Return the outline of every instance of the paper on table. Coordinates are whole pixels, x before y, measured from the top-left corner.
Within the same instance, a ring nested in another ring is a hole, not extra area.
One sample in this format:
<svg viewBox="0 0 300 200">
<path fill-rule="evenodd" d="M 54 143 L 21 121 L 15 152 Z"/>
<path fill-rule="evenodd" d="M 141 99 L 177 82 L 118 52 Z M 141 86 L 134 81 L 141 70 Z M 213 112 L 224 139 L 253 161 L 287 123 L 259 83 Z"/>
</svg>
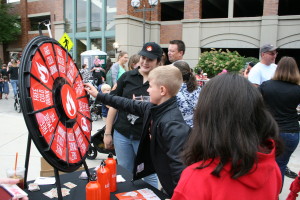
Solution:
<svg viewBox="0 0 300 200">
<path fill-rule="evenodd" d="M 145 200 L 160 200 L 160 198 L 151 190 L 147 188 L 143 188 L 145 189 L 141 189 L 133 191 L 126 192 L 115 194 L 116 197 L 120 200 L 138 200 L 136 199 Z"/>
<path fill-rule="evenodd" d="M 123 175 L 117 175 L 117 183 L 123 182 L 127 181 L 121 176 Z"/>
<path fill-rule="evenodd" d="M 53 177 L 39 177 L 35 180 L 34 184 L 35 183 L 39 185 L 48 185 L 55 184 L 55 178 Z"/>
<path fill-rule="evenodd" d="M 26 193 L 20 188 L 16 185 L 14 184 L 1 184 L 0 188 L 1 187 L 3 188 L 7 191 L 14 197 L 16 198 L 20 198 L 28 196 L 28 194 Z"/>
</svg>

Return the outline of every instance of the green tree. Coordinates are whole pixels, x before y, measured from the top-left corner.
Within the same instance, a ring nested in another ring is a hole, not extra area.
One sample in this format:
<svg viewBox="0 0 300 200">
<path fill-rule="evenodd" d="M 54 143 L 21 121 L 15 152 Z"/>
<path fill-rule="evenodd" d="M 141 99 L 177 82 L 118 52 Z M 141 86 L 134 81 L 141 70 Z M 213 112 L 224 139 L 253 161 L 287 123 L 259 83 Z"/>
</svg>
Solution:
<svg viewBox="0 0 300 200">
<path fill-rule="evenodd" d="M 259 62 L 259 59 L 254 57 L 247 57 L 244 59 L 245 67 L 248 67 L 246 66 L 249 62 L 253 62 L 255 64 Z"/>
<path fill-rule="evenodd" d="M 4 3 L 0 3 L 0 43 L 4 43 L 3 44 L 16 40 L 17 38 L 21 33 L 21 31 L 20 20 L 19 20 L 17 15 L 12 14 L 11 9 L 11 5 Z"/>
</svg>

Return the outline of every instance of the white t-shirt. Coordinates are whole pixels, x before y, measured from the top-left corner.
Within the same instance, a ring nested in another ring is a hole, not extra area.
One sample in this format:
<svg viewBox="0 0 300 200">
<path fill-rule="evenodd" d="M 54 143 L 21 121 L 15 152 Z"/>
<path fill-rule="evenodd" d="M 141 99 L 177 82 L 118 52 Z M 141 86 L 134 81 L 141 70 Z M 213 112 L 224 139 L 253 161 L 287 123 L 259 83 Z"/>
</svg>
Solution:
<svg viewBox="0 0 300 200">
<path fill-rule="evenodd" d="M 254 84 L 261 85 L 262 83 L 263 82 L 271 79 L 273 76 L 276 70 L 277 66 L 276 64 L 266 65 L 259 62 L 253 67 L 249 73 L 248 78 L 248 80 Z"/>
</svg>

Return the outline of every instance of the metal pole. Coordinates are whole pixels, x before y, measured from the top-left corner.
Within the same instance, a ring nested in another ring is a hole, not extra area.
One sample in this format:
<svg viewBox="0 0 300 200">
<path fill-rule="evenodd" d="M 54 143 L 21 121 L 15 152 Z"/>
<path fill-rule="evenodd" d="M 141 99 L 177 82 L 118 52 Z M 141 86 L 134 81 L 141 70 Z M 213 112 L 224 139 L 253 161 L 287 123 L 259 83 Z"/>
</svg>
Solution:
<svg viewBox="0 0 300 200">
<path fill-rule="evenodd" d="M 28 169 L 29 163 L 30 154 L 31 146 L 31 135 L 28 131 L 28 137 L 27 146 L 26 153 L 25 164 L 25 168 L 24 183 L 24 188 L 27 188 L 28 187 L 27 182 Z"/>
<path fill-rule="evenodd" d="M 145 5 L 144 3 L 143 10 L 143 44 L 145 44 Z"/>
</svg>

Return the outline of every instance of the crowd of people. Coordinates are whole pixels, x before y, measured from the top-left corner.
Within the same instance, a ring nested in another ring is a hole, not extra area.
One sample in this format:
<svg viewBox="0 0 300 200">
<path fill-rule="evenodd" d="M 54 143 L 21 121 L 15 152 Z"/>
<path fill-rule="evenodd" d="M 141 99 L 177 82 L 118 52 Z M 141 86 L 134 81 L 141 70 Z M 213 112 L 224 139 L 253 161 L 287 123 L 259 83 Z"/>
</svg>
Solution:
<svg viewBox="0 0 300 200">
<path fill-rule="evenodd" d="M 282 189 L 285 174 L 294 178 L 298 175 L 287 168 L 290 157 L 299 143 L 299 127 L 297 107 L 300 103 L 300 73 L 295 59 L 291 57 L 282 57 L 276 66 L 277 47 L 270 44 L 263 45 L 260 49 L 260 61 L 256 64 L 251 61 L 242 73 L 230 73 L 225 69 L 214 77 L 208 78 L 206 73 L 199 69 L 195 72 L 183 58 L 185 53 L 185 43 L 180 40 L 171 40 L 166 54 L 158 43 L 152 42 L 145 43 L 138 53 L 131 56 L 125 51 L 120 52 L 115 63 L 108 62 L 105 67 L 102 61 L 96 56 L 91 69 L 84 63 L 80 72 L 84 81 L 86 91 L 98 101 L 102 102 L 102 113 L 105 120 L 105 131 L 103 141 L 106 149 L 115 149 L 118 164 L 133 173 L 133 180 L 142 179 L 157 189 L 160 183 L 164 192 L 173 200 L 204 199 L 271 199 L 277 199 Z M 8 82 L 11 83 L 15 97 L 17 93 L 19 61 L 12 59 L 8 65 L 3 64 L 0 74 L 0 101 L 3 95 L 6 100 L 9 94 Z M 89 81 L 91 74 L 95 82 L 94 86 Z"/>
<path fill-rule="evenodd" d="M 157 180 L 161 183 L 163 191 L 174 200 L 185 199 L 252 199 L 278 199 L 283 185 L 284 175 L 295 178 L 297 174 L 289 170 L 287 165 L 291 155 L 295 150 L 299 142 L 299 128 L 297 107 L 300 103 L 300 76 L 298 67 L 295 60 L 291 57 L 283 57 L 276 66 L 277 47 L 270 44 L 263 45 L 260 49 L 260 59 L 258 63 L 249 62 L 242 73 L 230 73 L 225 69 L 214 77 L 208 78 L 206 73 L 199 69 L 194 72 L 183 58 L 185 51 L 184 41 L 179 40 L 172 40 L 169 45 L 168 54 L 164 53 L 159 45 L 152 42 L 146 43 L 138 54 L 134 55 L 136 62 L 130 62 L 128 70 L 115 79 L 113 90 L 108 95 L 100 92 L 90 84 L 86 84 L 87 92 L 109 107 L 104 138 L 105 147 L 109 149 L 114 147 L 119 164 L 133 173 L 134 180 L 142 178 L 151 185 L 157 187 Z M 146 100 L 135 99 L 138 96 L 149 96 Z"/>
<path fill-rule="evenodd" d="M 9 92 L 9 82 L 13 88 L 14 98 L 17 98 L 18 88 L 18 84 L 19 70 L 20 60 L 12 59 L 11 60 L 6 66 L 6 64 L 2 64 L 2 69 L 0 69 L 0 100 L 4 99 L 8 100 Z"/>
</svg>

